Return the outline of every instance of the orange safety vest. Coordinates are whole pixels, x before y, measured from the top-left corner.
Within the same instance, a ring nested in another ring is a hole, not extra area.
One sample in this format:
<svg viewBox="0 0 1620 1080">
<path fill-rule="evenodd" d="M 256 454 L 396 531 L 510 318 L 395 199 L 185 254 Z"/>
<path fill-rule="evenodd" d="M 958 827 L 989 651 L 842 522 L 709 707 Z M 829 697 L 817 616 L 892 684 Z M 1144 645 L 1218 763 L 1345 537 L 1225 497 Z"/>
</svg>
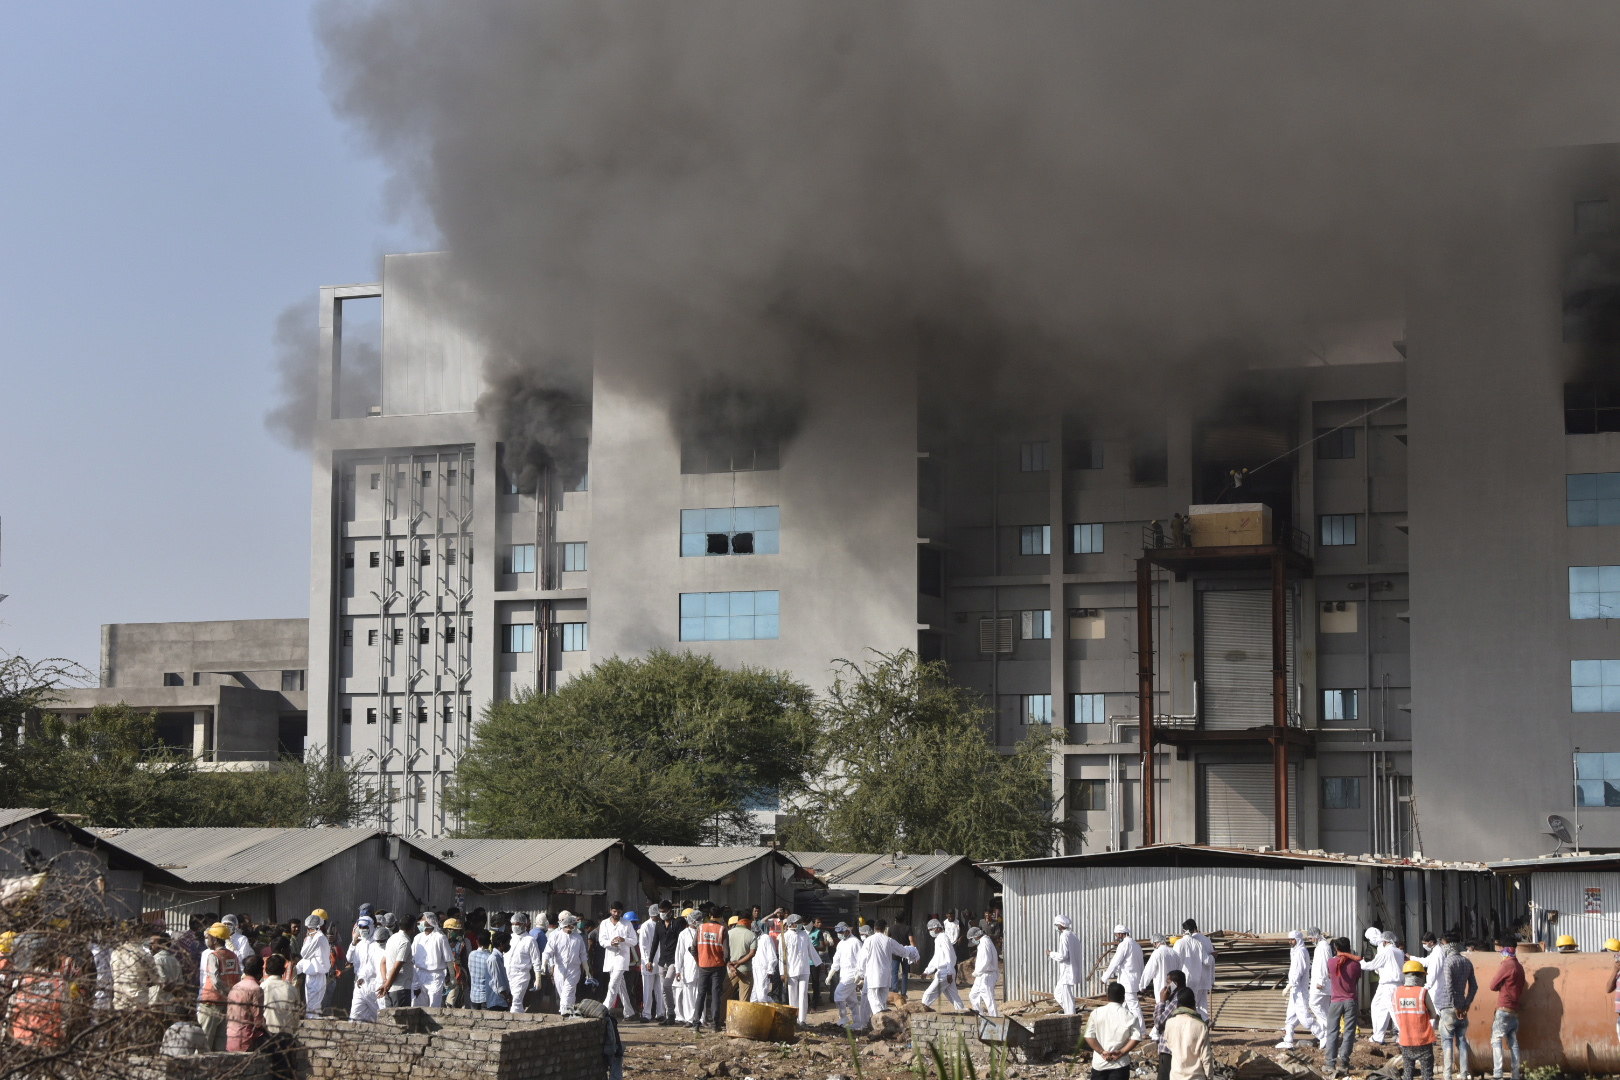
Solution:
<svg viewBox="0 0 1620 1080">
<path fill-rule="evenodd" d="M 223 1004 L 227 1003 L 229 992 L 241 978 L 240 962 L 235 953 L 227 947 L 221 947 L 210 951 L 218 961 L 219 980 L 224 986 L 223 992 L 214 989 L 213 980 L 205 978 L 200 991 L 200 1000 L 204 1002 Z"/>
<path fill-rule="evenodd" d="M 1404 1047 L 1420 1047 L 1434 1044 L 1436 1040 L 1435 1030 L 1428 1013 L 1424 986 L 1404 986 L 1397 987 L 1394 1004 L 1394 1012 L 1398 1030 L 1398 1043 Z"/>
<path fill-rule="evenodd" d="M 19 1043 L 41 1049 L 53 1049 L 62 1045 L 64 1036 L 63 1013 L 64 980 L 56 975 L 27 973 L 17 979 L 10 1005 L 11 1038 Z"/>
<path fill-rule="evenodd" d="M 725 958 L 722 941 L 723 927 L 718 922 L 705 922 L 699 926 L 697 941 L 697 958 L 699 967 L 710 969 L 724 966 Z"/>
</svg>

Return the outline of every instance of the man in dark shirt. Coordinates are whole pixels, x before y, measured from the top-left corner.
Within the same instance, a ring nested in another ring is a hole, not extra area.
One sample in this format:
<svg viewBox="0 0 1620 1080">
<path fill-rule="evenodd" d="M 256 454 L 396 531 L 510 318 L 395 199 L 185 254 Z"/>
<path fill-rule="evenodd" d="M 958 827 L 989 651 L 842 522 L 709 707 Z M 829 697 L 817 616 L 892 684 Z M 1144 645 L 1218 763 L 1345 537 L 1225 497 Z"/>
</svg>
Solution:
<svg viewBox="0 0 1620 1080">
<path fill-rule="evenodd" d="M 893 978 L 893 988 L 902 1001 L 906 1001 L 909 975 L 909 964 L 902 958 L 897 956 L 894 961 Z M 915 946 L 910 926 L 902 922 L 896 922 L 889 927 L 888 935 L 902 945 Z"/>
<path fill-rule="evenodd" d="M 1334 943 L 1336 954 L 1328 962 L 1328 978 L 1330 997 L 1324 1044 L 1324 1066 L 1332 1077 L 1336 1078 L 1349 1073 L 1359 1011 L 1358 994 L 1362 970 L 1359 954 L 1352 951 L 1348 938 L 1338 938 Z"/>
<path fill-rule="evenodd" d="M 1513 1080 L 1521 1080 L 1521 1062 L 1518 1038 L 1520 1003 L 1526 981 L 1523 968 L 1516 957 L 1515 942 L 1511 939 L 1498 938 L 1495 944 L 1503 959 L 1489 988 L 1498 993 L 1497 1007 L 1492 1024 L 1491 1040 L 1495 1080 L 1503 1080 L 1503 1050 L 1505 1045 L 1511 1052 Z"/>
</svg>

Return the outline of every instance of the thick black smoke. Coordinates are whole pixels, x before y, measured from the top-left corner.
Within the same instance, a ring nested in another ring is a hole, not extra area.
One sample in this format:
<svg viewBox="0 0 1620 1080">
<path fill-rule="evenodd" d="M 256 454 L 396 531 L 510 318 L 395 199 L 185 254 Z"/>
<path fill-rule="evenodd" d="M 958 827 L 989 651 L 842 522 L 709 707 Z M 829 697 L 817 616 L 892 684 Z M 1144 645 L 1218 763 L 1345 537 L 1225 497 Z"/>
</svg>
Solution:
<svg viewBox="0 0 1620 1080">
<path fill-rule="evenodd" d="M 768 401 L 814 377 L 822 350 L 847 348 L 919 366 L 931 387 L 979 404 L 1035 388 L 1048 404 L 1110 388 L 1128 396 L 1202 387 L 1211 367 L 1303 352 L 1347 324 L 1399 315 L 1410 282 L 1444 274 L 1453 197 L 1478 185 L 1489 156 L 1547 144 L 1611 140 L 1620 128 L 1620 4 L 1474 2 L 1064 2 L 646 0 L 354 0 L 317 9 L 332 96 L 431 215 L 479 306 L 467 316 L 523 381 L 582 393 L 596 338 L 608 326 L 653 376 L 696 370 L 700 381 L 738 379 Z"/>
</svg>

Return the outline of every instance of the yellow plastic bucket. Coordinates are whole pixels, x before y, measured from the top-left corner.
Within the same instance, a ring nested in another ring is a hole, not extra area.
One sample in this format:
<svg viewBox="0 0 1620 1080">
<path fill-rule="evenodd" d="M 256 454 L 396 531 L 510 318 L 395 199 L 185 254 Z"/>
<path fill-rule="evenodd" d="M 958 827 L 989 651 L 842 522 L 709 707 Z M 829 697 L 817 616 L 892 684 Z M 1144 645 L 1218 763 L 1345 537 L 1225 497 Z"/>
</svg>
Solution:
<svg viewBox="0 0 1620 1080">
<path fill-rule="evenodd" d="M 796 1036 L 798 1010 L 792 1007 L 773 1003 L 770 1007 L 774 1010 L 775 1020 L 770 1037 L 772 1041 L 781 1042 L 792 1041 Z"/>
<path fill-rule="evenodd" d="M 727 1035 L 761 1041 L 772 1041 L 778 1021 L 776 1006 L 729 999 L 726 1003 L 726 1022 L 725 1031 Z"/>
</svg>

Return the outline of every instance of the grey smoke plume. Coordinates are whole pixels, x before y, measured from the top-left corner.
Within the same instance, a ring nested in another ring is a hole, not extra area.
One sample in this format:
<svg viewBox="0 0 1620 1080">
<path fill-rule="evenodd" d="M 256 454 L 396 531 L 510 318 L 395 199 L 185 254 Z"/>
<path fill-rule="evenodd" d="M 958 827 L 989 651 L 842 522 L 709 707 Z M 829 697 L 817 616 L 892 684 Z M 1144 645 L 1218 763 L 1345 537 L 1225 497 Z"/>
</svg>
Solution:
<svg viewBox="0 0 1620 1080">
<path fill-rule="evenodd" d="M 394 0 L 327 4 L 316 13 L 333 98 L 431 215 L 479 306 L 468 314 L 521 381 L 582 394 L 595 338 L 608 326 L 659 386 L 671 376 L 743 380 L 758 400 L 787 402 L 830 348 L 918 363 L 929 385 L 977 405 L 1036 389 L 1045 401 L 1111 386 L 1137 396 L 1206 385 L 1188 376 L 1300 349 L 1336 326 L 1399 313 L 1409 284 L 1444 272 L 1450 229 L 1490 227 L 1446 212 L 1455 193 L 1487 184 L 1489 155 L 1547 144 L 1613 139 L 1620 88 L 1620 4 L 1477 2 L 1055 2 L 686 0 L 663 4 L 617 0 Z M 763 409 L 792 423 L 790 405 Z"/>
<path fill-rule="evenodd" d="M 278 402 L 265 416 L 265 428 L 294 450 L 309 448 L 317 415 L 317 398 L 320 370 L 320 339 L 313 306 L 306 300 L 289 305 L 276 319 L 274 335 L 278 376 Z M 337 412 L 339 416 L 362 416 L 368 406 L 380 400 L 381 356 L 375 344 L 357 340 L 347 345 L 345 362 L 339 374 Z"/>
</svg>

